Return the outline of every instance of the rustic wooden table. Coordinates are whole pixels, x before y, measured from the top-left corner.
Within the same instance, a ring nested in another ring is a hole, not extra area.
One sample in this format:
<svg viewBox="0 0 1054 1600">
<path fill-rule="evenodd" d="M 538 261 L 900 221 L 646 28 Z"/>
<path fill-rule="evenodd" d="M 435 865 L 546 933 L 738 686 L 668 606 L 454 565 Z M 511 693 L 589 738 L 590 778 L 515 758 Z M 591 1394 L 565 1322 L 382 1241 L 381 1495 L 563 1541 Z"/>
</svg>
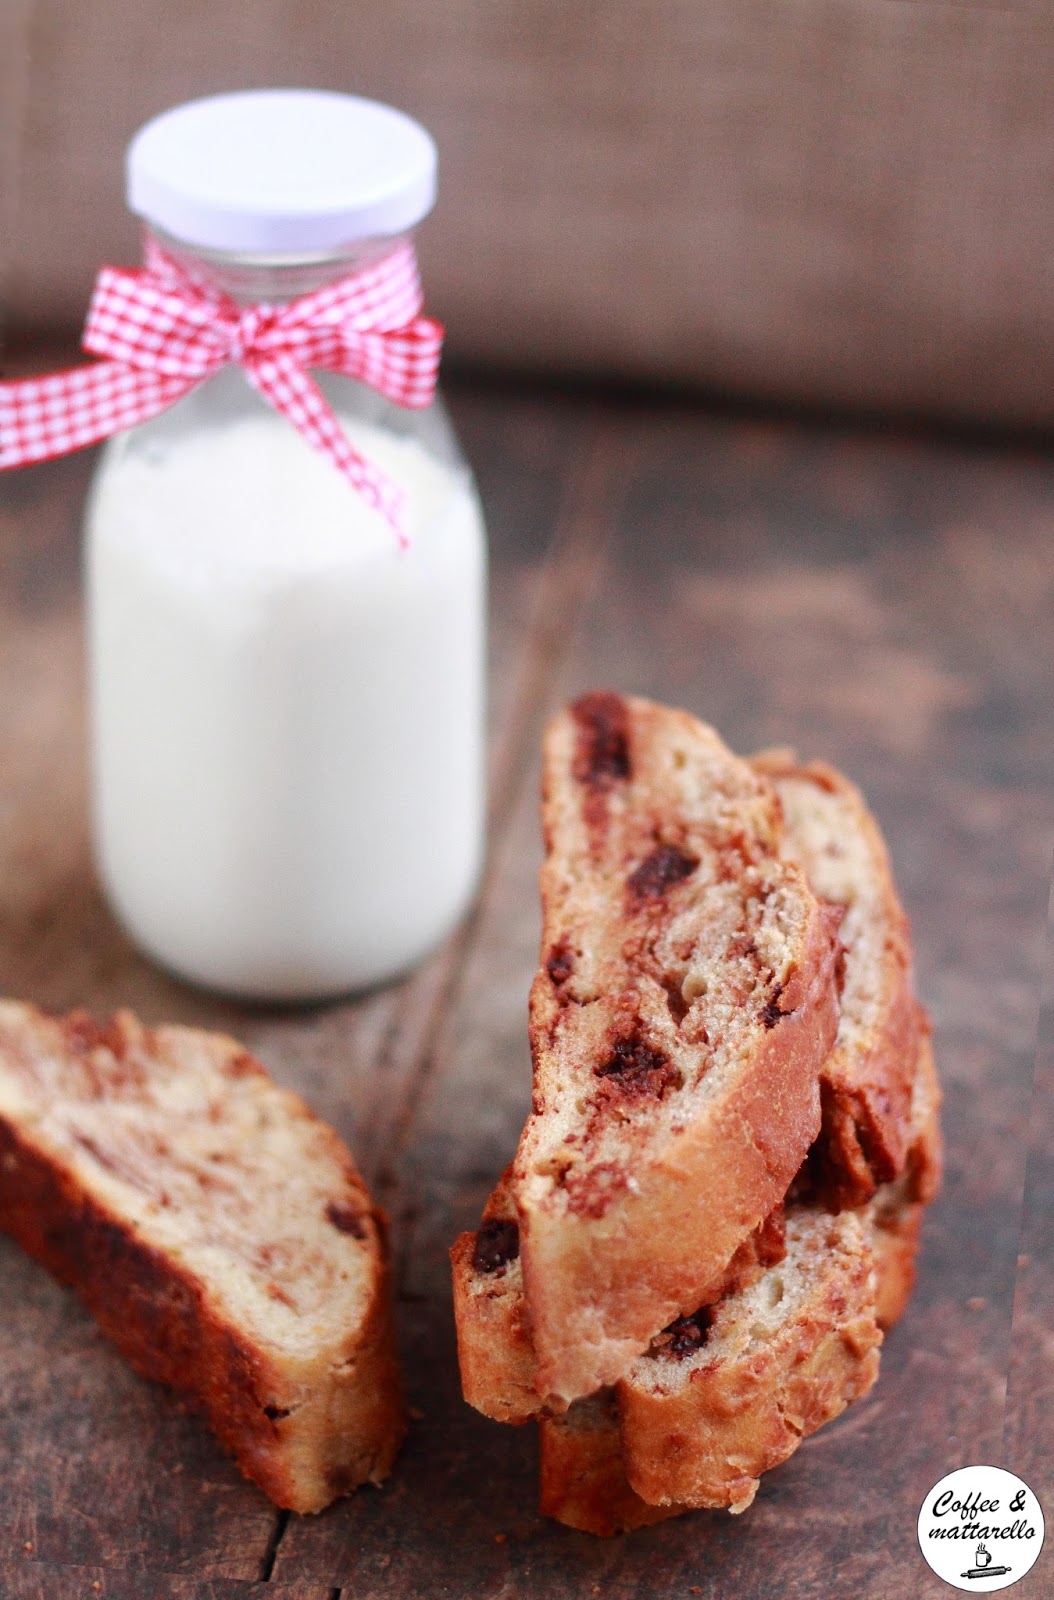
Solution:
<svg viewBox="0 0 1054 1600">
<path fill-rule="evenodd" d="M 953 1465 L 985 1460 L 1013 1467 L 1054 1507 L 1054 1025 L 1035 1064 L 1054 794 L 1054 462 L 1036 449 L 720 416 L 672 403 L 612 402 L 496 388 L 455 390 L 455 414 L 480 476 L 493 542 L 491 835 L 484 890 L 468 923 L 407 982 L 344 1005 L 300 1012 L 237 1008 L 183 988 L 138 957 L 115 925 L 93 880 L 86 826 L 77 522 L 91 459 L 82 455 L 0 481 L 0 989 L 56 1008 L 133 1006 L 149 1020 L 182 1019 L 235 1031 L 344 1134 L 394 1222 L 401 1338 L 416 1421 L 392 1479 L 310 1520 L 280 1515 L 238 1475 L 193 1416 L 131 1374 L 72 1298 L 6 1241 L 0 1241 L 0 1588 L 9 1597 L 278 1597 L 719 1596 L 723 1600 L 887 1600 L 949 1593 L 918 1558 L 914 1523 L 924 1491 Z M 446 1254 L 512 1151 L 530 1093 L 524 1010 L 537 941 L 536 751 L 542 718 L 565 697 L 592 684 L 631 689 L 685 706 L 714 722 L 740 751 L 778 741 L 839 763 L 863 785 L 885 827 L 916 932 L 919 987 L 935 1018 L 948 1150 L 945 1190 L 927 1220 L 919 1286 L 909 1313 L 888 1340 L 877 1390 L 770 1476 L 745 1518 L 698 1513 L 630 1537 L 601 1542 L 541 1521 L 536 1512 L 534 1433 L 488 1424 L 459 1400 Z M 1054 1593 L 1050 1552 L 1014 1595 Z"/>
</svg>

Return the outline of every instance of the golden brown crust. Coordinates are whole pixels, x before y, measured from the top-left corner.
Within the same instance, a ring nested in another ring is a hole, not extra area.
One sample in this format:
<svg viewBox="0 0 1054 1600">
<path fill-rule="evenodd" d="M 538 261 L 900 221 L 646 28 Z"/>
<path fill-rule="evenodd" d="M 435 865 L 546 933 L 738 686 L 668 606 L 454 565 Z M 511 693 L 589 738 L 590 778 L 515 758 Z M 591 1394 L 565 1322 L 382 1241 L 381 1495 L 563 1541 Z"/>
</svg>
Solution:
<svg viewBox="0 0 1054 1600">
<path fill-rule="evenodd" d="M 523 1289 L 515 1210 L 510 1181 L 511 1168 L 506 1170 L 486 1204 L 484 1228 L 475 1233 L 462 1233 L 451 1250 L 454 1308 L 463 1399 L 492 1420 L 518 1425 L 540 1414 L 558 1415 L 567 1408 L 554 1397 L 540 1394 L 536 1387 L 537 1369 Z M 784 1254 L 784 1209 L 781 1203 L 737 1249 L 714 1289 L 711 1303 L 750 1286 Z M 481 1239 L 486 1245 L 485 1222 L 499 1223 L 513 1231 L 503 1250 L 480 1249 Z"/>
<path fill-rule="evenodd" d="M 876 1322 L 885 1333 L 903 1316 L 914 1287 L 916 1273 L 915 1266 L 924 1208 L 917 1204 L 907 1204 L 896 1215 L 895 1221 L 874 1227 L 871 1238 L 876 1268 Z"/>
<path fill-rule="evenodd" d="M 797 1237 L 784 1264 L 771 1270 L 751 1291 L 718 1304 L 707 1342 L 690 1360 L 641 1358 L 616 1388 L 627 1477 L 637 1493 L 649 1503 L 743 1510 L 752 1501 L 760 1475 L 789 1457 L 802 1440 L 868 1390 L 877 1378 L 881 1337 L 874 1317 L 875 1291 L 872 1256 L 859 1218 L 806 1211 L 790 1216 Z"/>
<path fill-rule="evenodd" d="M 904 1171 L 896 1181 L 879 1189 L 866 1211 L 877 1275 L 877 1322 L 886 1331 L 902 1316 L 914 1287 L 916 1261 L 925 1206 L 934 1198 L 940 1186 L 942 1158 L 939 1112 L 941 1096 L 930 1040 L 928 1021 L 924 1020 L 920 1041 L 917 1073 L 913 1092 L 909 1151 Z"/>
<path fill-rule="evenodd" d="M 667 1418 L 659 1443 L 676 1457 L 697 1454 L 695 1477 L 711 1491 L 701 1504 L 743 1511 L 749 1507 L 763 1460 L 772 1466 L 796 1449 L 795 1427 L 811 1432 L 844 1409 L 839 1400 L 864 1389 L 876 1350 L 867 1313 L 861 1327 L 848 1328 L 848 1345 L 842 1332 L 819 1339 L 801 1364 L 784 1375 L 785 1414 L 773 1416 L 777 1390 L 761 1399 L 747 1370 L 739 1385 L 726 1373 L 725 1404 L 715 1426 L 705 1425 L 683 1404 Z M 660 1473 L 636 1480 L 662 1495 L 654 1507 L 630 1483 L 622 1440 L 623 1421 L 608 1389 L 603 1405 L 580 1399 L 563 1419 L 541 1418 L 542 1513 L 588 1533 L 609 1534 L 649 1525 L 659 1514 L 670 1518 L 694 1507 L 672 1498 L 687 1477 L 682 1463 L 665 1479 Z M 904 1180 L 882 1189 L 866 1216 L 875 1264 L 875 1324 L 883 1331 L 897 1321 L 912 1287 L 913 1259 L 924 1206 L 906 1199 Z M 931 1143 L 936 1125 L 935 1077 L 920 1061 L 920 1078 L 931 1078 L 931 1089 L 915 1096 L 924 1126 L 914 1117 L 913 1149 Z M 719 1456 L 730 1444 L 737 1452 L 736 1462 Z M 809 1336 L 800 1322 L 795 1349 Z M 646 1439 L 638 1436 L 638 1451 L 646 1447 Z"/>
<path fill-rule="evenodd" d="M 496 1421 L 520 1425 L 543 1409 L 544 1400 L 535 1387 L 536 1364 L 522 1289 L 522 1276 L 517 1258 L 481 1271 L 476 1260 L 479 1233 L 462 1233 L 450 1251 L 459 1364 L 463 1396 L 467 1403 Z M 515 1209 L 509 1196 L 510 1225 L 515 1226 Z M 495 1194 L 509 1193 L 500 1183 Z"/>
<path fill-rule="evenodd" d="M 706 1342 L 685 1371 L 667 1357 L 639 1359 L 616 1387 L 627 1476 L 634 1489 L 648 1502 L 741 1509 L 753 1494 L 759 1475 L 788 1456 L 804 1438 L 869 1389 L 877 1376 L 880 1335 L 901 1316 L 914 1283 L 914 1263 L 924 1208 L 917 1194 L 932 1194 L 939 1172 L 939 1086 L 927 1033 L 919 1040 L 907 1140 L 910 1154 L 900 1178 L 880 1188 L 866 1209 L 832 1216 L 814 1203 L 788 1208 L 788 1258 L 748 1291 L 717 1306 Z M 756 1344 L 746 1331 L 755 1320 L 766 1332 Z M 770 1299 L 780 1308 L 773 1317 L 766 1312 Z"/>
<path fill-rule="evenodd" d="M 939 1087 L 927 1038 L 923 1037 L 912 1104 L 909 1169 L 896 1182 L 882 1187 L 863 1213 L 828 1220 L 841 1243 L 821 1261 L 822 1275 L 808 1302 L 764 1349 L 757 1365 L 743 1352 L 664 1397 L 648 1379 L 644 1359 L 616 1390 L 617 1404 L 585 1410 L 592 1402 L 577 1402 L 558 1429 L 543 1420 L 543 1510 L 584 1530 L 601 1534 L 647 1524 L 653 1508 L 671 1514 L 700 1505 L 745 1510 L 757 1487 L 757 1475 L 792 1453 L 800 1439 L 840 1413 L 847 1403 L 869 1389 L 878 1360 L 878 1330 L 887 1330 L 903 1311 L 913 1283 L 915 1254 L 923 1211 L 911 1174 L 915 1163 L 931 1198 L 939 1173 Z M 870 1300 L 862 1292 L 869 1244 L 875 1264 Z M 626 1456 L 634 1454 L 642 1461 L 630 1482 Z M 659 1497 L 655 1508 L 642 1498 L 641 1490 Z M 668 1378 L 670 1361 L 660 1356 Z"/>
<path fill-rule="evenodd" d="M 661 1326 L 709 1299 L 735 1249 L 780 1200 L 819 1128 L 818 1074 L 838 1024 L 831 917 L 812 895 L 800 870 L 779 856 L 780 816 L 774 790 L 694 718 L 635 699 L 593 694 L 553 721 L 544 740 L 543 818 L 549 853 L 542 874 L 543 920 L 542 962 L 530 995 L 535 1110 L 525 1127 L 513 1171 L 525 1284 L 542 1391 L 564 1403 L 614 1380 Z"/>
<path fill-rule="evenodd" d="M 823 1182 L 829 1206 L 858 1208 L 903 1171 L 907 1153 L 910 1104 L 921 1017 L 912 987 L 912 953 L 909 924 L 895 887 L 884 839 L 859 790 L 842 774 L 824 762 L 799 763 L 790 751 L 767 751 L 752 758 L 752 765 L 774 781 L 786 814 L 785 850 L 802 865 L 817 896 L 843 907 L 852 930 L 844 958 L 842 1010 L 838 1035 L 821 1074 L 822 1133 L 816 1149 L 816 1178 Z"/>
<path fill-rule="evenodd" d="M 182 1254 L 152 1242 L 143 1219 L 124 1210 L 104 1184 L 95 1186 L 40 1132 L 32 1116 L 0 1112 L 0 1226 L 79 1296 L 111 1340 L 141 1376 L 169 1384 L 205 1414 L 214 1432 L 245 1472 L 282 1508 L 314 1512 L 364 1480 L 379 1481 L 388 1473 L 405 1427 L 393 1338 L 383 1216 L 373 1208 L 345 1147 L 296 1097 L 281 1094 L 283 1113 L 303 1119 L 314 1148 L 325 1148 L 340 1182 L 334 1188 L 334 1226 L 369 1258 L 368 1286 L 360 1317 L 337 1344 L 313 1350 L 310 1334 L 296 1352 L 285 1352 L 239 1321 L 213 1281 L 188 1266 Z M 176 1040 L 183 1049 L 200 1037 L 232 1077 L 268 1085 L 266 1074 L 237 1044 L 183 1029 L 148 1032 L 127 1012 L 97 1030 L 81 1014 L 57 1023 L 29 1006 L 0 1005 L 0 1086 L 31 1066 L 33 1050 L 74 1053 L 70 1069 L 93 1077 L 96 1104 L 106 1106 L 108 1094 L 137 1091 L 128 1075 L 148 1074 L 150 1052 Z M 80 1135 L 100 1170 L 117 1174 L 127 1162 L 120 1117 L 114 1116 L 107 1141 Z M 216 1082 L 217 1123 L 222 1132 L 223 1075 Z M 173 1126 L 169 1136 L 176 1147 L 181 1131 Z M 76 1109 L 69 1119 L 76 1139 Z"/>
<path fill-rule="evenodd" d="M 919 1069 L 913 1091 L 911 1126 L 911 1141 L 904 1177 L 907 1198 L 924 1206 L 930 1203 L 939 1192 L 943 1170 L 943 1145 L 939 1115 L 942 1095 L 932 1048 L 932 1026 L 924 1010 L 920 1007 Z"/>
<path fill-rule="evenodd" d="M 554 1408 L 534 1389 L 534 1356 L 523 1298 L 518 1255 L 491 1273 L 479 1271 L 473 1260 L 478 1234 L 462 1234 L 452 1252 L 455 1312 L 464 1399 L 484 1414 L 498 1421 L 520 1423 Z M 876 1270 L 876 1323 L 885 1332 L 903 1315 L 915 1281 L 915 1264 L 924 1207 L 937 1193 L 940 1176 L 939 1089 L 927 1027 L 920 1040 L 913 1097 L 908 1160 L 902 1177 L 879 1190 L 865 1213 Z M 755 1234 L 730 1266 L 720 1298 L 749 1288 L 780 1255 Z M 488 1201 L 485 1214 L 488 1219 L 513 1223 L 516 1217 L 506 1170 Z"/>
<path fill-rule="evenodd" d="M 792 992 L 798 1007 L 767 1037 L 724 1101 L 704 1122 L 689 1124 L 658 1166 L 633 1189 L 622 1189 L 592 1226 L 568 1230 L 562 1218 L 538 1209 L 521 1216 L 524 1281 L 538 1355 L 538 1389 L 566 1401 L 615 1380 L 662 1326 L 716 1297 L 729 1259 L 747 1235 L 782 1198 L 819 1128 L 816 1073 L 834 1031 L 833 966 L 827 922 L 818 907 L 803 954 L 803 968 L 811 973 Z"/>
<path fill-rule="evenodd" d="M 814 1204 L 790 1208 L 792 1234 L 811 1213 L 835 1242 L 810 1242 L 817 1282 L 760 1352 L 726 1350 L 715 1370 L 679 1387 L 669 1339 L 655 1340 L 653 1358 L 641 1358 L 615 1390 L 574 1404 L 563 1417 L 540 1414 L 542 1511 L 574 1527 L 604 1536 L 700 1505 L 744 1510 L 756 1491 L 758 1474 L 790 1455 L 801 1438 L 841 1412 L 847 1403 L 870 1387 L 877 1364 L 879 1335 L 901 1316 L 914 1281 L 914 1263 L 925 1200 L 933 1198 L 940 1176 L 939 1087 L 927 1032 L 920 1039 L 911 1111 L 908 1161 L 900 1179 L 883 1187 L 859 1215 L 827 1218 Z M 499 1327 L 489 1354 L 490 1365 L 475 1401 L 488 1415 L 501 1415 L 505 1335 Z M 747 1292 L 761 1280 L 753 1274 L 729 1290 L 731 1316 L 741 1324 L 751 1316 Z M 507 1221 L 514 1213 L 505 1175 L 487 1204 L 488 1217 Z M 526 1334 L 519 1345 L 526 1402 L 518 1421 L 540 1406 L 530 1396 L 530 1343 Z M 463 1348 L 487 1333 L 471 1308 L 459 1328 Z M 513 1285 L 504 1289 L 504 1317 L 520 1312 L 517 1262 L 511 1261 Z M 631 1484 L 627 1471 L 627 1452 L 644 1462 Z M 652 1507 L 637 1490 L 660 1496 L 660 1505 Z M 720 1307 L 707 1332 L 722 1328 Z M 793 1276 L 796 1261 L 789 1260 L 782 1271 Z M 869 1253 L 875 1265 L 873 1278 L 867 1273 Z"/>
<path fill-rule="evenodd" d="M 790 1212 L 798 1244 L 784 1268 L 729 1286 L 715 1308 L 686 1316 L 633 1362 L 611 1336 L 613 1323 L 624 1334 L 644 1293 L 654 1308 L 687 1266 L 677 1248 L 696 1228 L 682 1150 L 691 1150 L 690 1130 L 682 1129 L 673 1173 L 684 1183 L 676 1204 L 662 1204 L 674 1180 L 661 1159 L 640 1214 L 655 1217 L 656 1260 L 641 1262 L 619 1247 L 633 1227 L 649 1102 L 681 1089 L 686 1073 L 658 1007 L 649 1012 L 639 999 L 655 976 L 679 1028 L 695 994 L 681 979 L 663 918 L 685 920 L 704 847 L 658 783 L 648 853 L 632 842 L 633 780 L 648 737 L 688 749 L 691 719 L 613 696 L 597 696 L 584 713 L 587 738 L 562 725 L 563 765 L 546 752 L 543 962 L 531 991 L 536 1120 L 560 1105 L 552 1074 L 561 1050 L 591 1104 L 581 1064 L 615 1058 L 603 1071 L 633 1072 L 633 1095 L 604 1095 L 602 1105 L 637 1164 L 583 1172 L 573 1138 L 549 1148 L 566 1203 L 540 1203 L 521 1140 L 514 1186 L 525 1256 L 503 1268 L 482 1312 L 470 1234 L 455 1249 L 455 1293 L 467 1397 L 491 1416 L 541 1414 L 543 1510 L 574 1526 L 604 1535 L 691 1506 L 746 1508 L 763 1473 L 875 1382 L 881 1331 L 900 1315 L 911 1289 L 922 1207 L 935 1191 L 940 1172 L 939 1098 L 925 1018 L 912 993 L 910 940 L 879 831 L 855 788 L 830 768 L 771 754 L 758 760 L 755 775 L 776 782 L 788 816 L 781 847 L 810 877 L 826 917 L 841 925 L 840 978 L 849 999 L 822 1074 L 823 1127 Z M 734 1195 L 745 1160 L 737 1144 L 749 1128 L 755 1156 L 780 1152 L 778 1073 L 759 1072 L 728 1095 L 730 1126 L 717 1109 L 707 1174 L 717 1192 Z M 742 863 L 765 859 L 765 801 L 736 771 L 726 777 L 733 811 L 751 813 L 755 843 L 739 850 Z M 801 961 L 763 1006 L 781 1035 L 803 1007 Z M 549 1318 L 549 1353 L 532 1382 L 529 1311 L 535 1337 Z M 512 1201 L 500 1183 L 487 1214 L 511 1221 Z M 613 1388 L 561 1408 L 588 1377 Z M 725 1198 L 706 1209 L 711 1228 L 728 1214 Z M 569 748 L 581 799 L 580 814 L 566 772 Z M 744 936 L 726 948 L 729 961 L 752 942 Z M 576 1279 L 592 1288 L 585 1305 L 573 1293 Z M 588 1219 L 576 1243 L 567 1218 Z M 573 1287 L 561 1301 L 560 1271 Z M 588 1347 L 575 1368 L 575 1340 Z"/>
<path fill-rule="evenodd" d="M 627 1479 L 622 1452 L 617 1411 L 608 1390 L 578 1402 L 564 1416 L 539 1418 L 540 1512 L 576 1530 L 604 1537 L 654 1524 L 677 1514 L 686 1507 L 648 1505 L 634 1490 Z"/>
</svg>

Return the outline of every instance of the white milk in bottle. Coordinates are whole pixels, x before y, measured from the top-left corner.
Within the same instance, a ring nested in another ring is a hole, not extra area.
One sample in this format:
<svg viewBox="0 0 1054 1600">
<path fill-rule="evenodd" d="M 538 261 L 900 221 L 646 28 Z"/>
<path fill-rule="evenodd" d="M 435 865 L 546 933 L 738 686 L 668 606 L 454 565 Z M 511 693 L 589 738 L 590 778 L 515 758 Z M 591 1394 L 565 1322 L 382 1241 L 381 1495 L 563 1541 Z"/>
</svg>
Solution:
<svg viewBox="0 0 1054 1600">
<path fill-rule="evenodd" d="M 407 969 L 448 933 L 469 904 L 479 873 L 483 831 L 485 539 L 476 492 L 440 406 L 405 412 L 348 377 L 315 375 L 353 446 L 405 492 L 405 548 L 383 516 L 231 365 L 152 420 L 118 436 L 106 446 L 88 506 L 87 555 L 94 831 L 100 873 L 115 911 L 133 938 L 160 963 L 194 982 L 239 995 L 281 1000 L 324 998 L 372 984 Z M 286 91 L 217 97 L 166 114 L 142 131 L 129 152 L 130 201 L 168 248 L 226 292 L 248 302 L 290 300 L 383 255 L 431 206 L 435 151 L 423 129 L 389 109 L 347 97 Z"/>
</svg>

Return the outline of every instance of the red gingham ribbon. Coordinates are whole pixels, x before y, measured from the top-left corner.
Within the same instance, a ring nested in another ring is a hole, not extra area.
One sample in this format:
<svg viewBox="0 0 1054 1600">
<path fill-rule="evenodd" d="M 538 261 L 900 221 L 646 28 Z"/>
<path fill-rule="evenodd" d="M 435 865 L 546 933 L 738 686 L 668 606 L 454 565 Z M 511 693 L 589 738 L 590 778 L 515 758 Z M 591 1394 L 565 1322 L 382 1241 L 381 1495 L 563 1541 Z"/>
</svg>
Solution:
<svg viewBox="0 0 1054 1600">
<path fill-rule="evenodd" d="M 200 281 L 148 237 L 145 267 L 135 271 L 105 266 L 98 276 L 82 339 L 83 349 L 106 359 L 95 364 L 0 385 L 0 470 L 66 454 L 154 416 L 229 363 L 239 363 L 258 391 L 343 473 L 357 491 L 387 518 L 403 543 L 403 491 L 352 447 L 324 396 L 308 373 L 309 366 L 337 372 L 364 382 L 400 406 L 422 409 L 434 394 L 443 330 L 438 322 L 420 315 L 422 296 L 413 248 L 406 240 L 382 258 L 335 282 L 286 304 L 243 306 Z"/>
</svg>

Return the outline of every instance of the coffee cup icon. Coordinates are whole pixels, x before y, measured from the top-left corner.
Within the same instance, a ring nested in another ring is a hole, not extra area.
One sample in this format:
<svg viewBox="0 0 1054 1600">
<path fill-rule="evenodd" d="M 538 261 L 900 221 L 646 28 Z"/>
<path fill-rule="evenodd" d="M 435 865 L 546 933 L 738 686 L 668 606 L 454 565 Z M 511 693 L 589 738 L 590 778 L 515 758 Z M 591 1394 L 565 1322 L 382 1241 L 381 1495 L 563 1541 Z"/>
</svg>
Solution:
<svg viewBox="0 0 1054 1600">
<path fill-rule="evenodd" d="M 990 1579 L 1010 1573 L 1011 1569 L 1006 1566 L 992 1566 L 992 1556 L 982 1540 L 976 1548 L 974 1564 L 968 1571 L 961 1574 L 966 1579 Z"/>
</svg>

